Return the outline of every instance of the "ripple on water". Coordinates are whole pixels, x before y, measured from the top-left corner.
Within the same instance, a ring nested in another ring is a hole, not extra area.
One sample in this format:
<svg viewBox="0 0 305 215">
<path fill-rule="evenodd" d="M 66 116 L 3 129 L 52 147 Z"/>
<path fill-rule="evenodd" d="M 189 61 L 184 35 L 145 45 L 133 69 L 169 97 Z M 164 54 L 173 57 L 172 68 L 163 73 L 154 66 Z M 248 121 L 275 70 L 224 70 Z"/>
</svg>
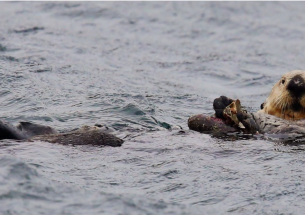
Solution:
<svg viewBox="0 0 305 215">
<path fill-rule="evenodd" d="M 186 210 L 186 208 L 173 204 L 169 204 L 159 200 L 155 200 L 147 198 L 139 198 L 138 196 L 130 195 L 119 195 L 97 192 L 93 196 L 91 191 L 77 189 L 58 183 L 49 181 L 37 173 L 35 166 L 31 166 L 15 158 L 14 156 L 0 156 L 1 166 L 0 176 L 1 180 L 0 185 L 1 213 L 8 214 L 12 213 L 16 214 L 34 214 L 38 214 L 42 212 L 55 212 L 58 214 L 83 214 L 84 212 L 88 212 L 92 214 L 105 213 L 117 213 L 138 214 L 162 211 L 167 214 L 174 214 L 178 211 L 182 212 Z M 27 205 L 25 209 L 20 203 L 23 201 L 27 201 Z M 26 212 L 26 208 L 32 208 L 30 213 Z M 81 196 L 85 199 L 80 200 L 77 196 Z M 116 209 L 112 208 L 115 203 Z M 53 206 L 48 206 L 50 204 Z"/>
<path fill-rule="evenodd" d="M 0 78 L 1 82 L 0 99 L 1 118 L 14 123 L 18 121 L 30 121 L 51 126 L 61 131 L 66 131 L 85 125 L 100 124 L 115 128 L 114 133 L 126 140 L 121 148 L 82 146 L 77 147 L 38 142 L 27 143 L 6 141 L 0 143 L 0 180 L 1 214 L 203 214 L 278 214 L 302 214 L 305 189 L 304 182 L 304 147 L 300 141 L 298 145 L 291 145 L 260 137 L 242 138 L 232 141 L 190 131 L 187 127 L 187 117 L 198 113 L 213 114 L 212 104 L 215 97 L 222 95 L 240 99 L 243 105 L 255 112 L 284 72 L 304 67 L 304 21 L 303 3 L 267 2 L 92 2 L 0 2 Z M 185 131 L 174 130 L 180 125 Z"/>
</svg>

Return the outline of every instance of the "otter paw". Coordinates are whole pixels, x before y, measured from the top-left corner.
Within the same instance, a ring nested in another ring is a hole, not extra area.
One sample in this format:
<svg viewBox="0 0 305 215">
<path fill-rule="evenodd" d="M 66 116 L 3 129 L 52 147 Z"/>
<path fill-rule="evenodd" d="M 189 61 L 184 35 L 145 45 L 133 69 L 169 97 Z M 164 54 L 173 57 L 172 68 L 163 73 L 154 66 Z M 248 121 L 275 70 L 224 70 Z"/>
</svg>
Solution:
<svg viewBox="0 0 305 215">
<path fill-rule="evenodd" d="M 215 99 L 213 103 L 213 107 L 215 111 L 215 116 L 218 118 L 225 119 L 224 115 L 223 114 L 224 109 L 234 101 L 234 100 L 229 98 L 225 96 L 220 96 L 220 97 Z"/>
</svg>

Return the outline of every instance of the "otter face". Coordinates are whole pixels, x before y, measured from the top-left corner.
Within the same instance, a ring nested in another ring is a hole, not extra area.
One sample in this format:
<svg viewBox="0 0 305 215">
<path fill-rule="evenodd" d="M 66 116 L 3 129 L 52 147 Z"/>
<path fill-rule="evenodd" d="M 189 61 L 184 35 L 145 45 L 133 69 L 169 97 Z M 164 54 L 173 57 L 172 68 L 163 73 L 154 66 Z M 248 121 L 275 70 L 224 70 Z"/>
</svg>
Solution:
<svg viewBox="0 0 305 215">
<path fill-rule="evenodd" d="M 261 112 L 276 116 L 285 119 L 294 120 L 305 119 L 305 71 L 299 70 L 294 70 L 283 75 L 281 79 L 273 86 L 272 90 L 262 108 Z"/>
</svg>

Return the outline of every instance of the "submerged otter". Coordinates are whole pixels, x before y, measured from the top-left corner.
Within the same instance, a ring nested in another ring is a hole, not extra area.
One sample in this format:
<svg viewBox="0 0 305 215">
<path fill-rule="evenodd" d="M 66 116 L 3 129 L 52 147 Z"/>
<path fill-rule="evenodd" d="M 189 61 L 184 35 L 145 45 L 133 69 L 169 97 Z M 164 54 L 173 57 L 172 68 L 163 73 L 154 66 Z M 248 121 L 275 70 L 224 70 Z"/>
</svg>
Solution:
<svg viewBox="0 0 305 215">
<path fill-rule="evenodd" d="M 50 127 L 36 124 L 28 122 L 20 122 L 18 126 L 15 126 L 7 122 L 0 120 L 0 139 L 13 139 L 25 141 L 43 141 L 53 143 L 57 143 L 65 145 L 71 144 L 72 145 L 92 145 L 107 146 L 105 145 L 116 147 L 122 145 L 124 141 L 121 139 L 113 135 L 106 132 L 102 129 L 98 127 L 94 126 L 84 126 L 81 128 L 70 132 L 64 133 L 59 133 L 54 129 Z"/>
<path fill-rule="evenodd" d="M 222 96 L 214 100 L 213 106 L 215 111 L 215 115 L 210 117 L 201 114 L 190 117 L 188 121 L 189 129 L 201 132 L 216 133 L 227 133 L 241 131 L 245 133 L 255 134 L 259 133 L 278 134 L 284 135 L 286 137 L 305 137 L 305 71 L 298 70 L 294 70 L 283 75 L 281 79 L 274 85 L 271 92 L 265 102 L 261 106 L 261 110 L 256 113 L 249 113 L 241 107 L 239 99 L 235 100 Z"/>
</svg>

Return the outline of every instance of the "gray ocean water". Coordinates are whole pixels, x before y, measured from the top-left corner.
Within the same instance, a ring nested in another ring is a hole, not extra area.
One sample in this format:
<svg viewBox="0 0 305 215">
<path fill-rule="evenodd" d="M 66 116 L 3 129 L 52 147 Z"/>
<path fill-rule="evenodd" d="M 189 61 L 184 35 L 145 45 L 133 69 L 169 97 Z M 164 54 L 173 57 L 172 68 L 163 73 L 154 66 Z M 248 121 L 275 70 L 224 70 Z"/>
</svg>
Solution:
<svg viewBox="0 0 305 215">
<path fill-rule="evenodd" d="M 260 139 L 226 141 L 188 130 L 187 121 L 189 116 L 200 113 L 213 114 L 212 101 L 221 95 L 239 99 L 248 110 L 257 111 L 275 83 L 283 73 L 296 69 L 305 69 L 305 2 L 299 2 L 0 2 L 0 118 L 11 122 L 28 121 L 51 126 L 61 131 L 66 131 L 86 125 L 103 124 L 115 129 L 115 134 L 125 140 L 123 147 L 66 146 L 40 142 L 25 143 L 5 140 L 0 142 L 0 214 L 10 215 L 61 214 L 201 214 L 303 214 L 305 207 L 305 155 L 304 146 L 291 146 Z M 178 132 L 176 126 L 181 126 L 186 133 Z"/>
</svg>

